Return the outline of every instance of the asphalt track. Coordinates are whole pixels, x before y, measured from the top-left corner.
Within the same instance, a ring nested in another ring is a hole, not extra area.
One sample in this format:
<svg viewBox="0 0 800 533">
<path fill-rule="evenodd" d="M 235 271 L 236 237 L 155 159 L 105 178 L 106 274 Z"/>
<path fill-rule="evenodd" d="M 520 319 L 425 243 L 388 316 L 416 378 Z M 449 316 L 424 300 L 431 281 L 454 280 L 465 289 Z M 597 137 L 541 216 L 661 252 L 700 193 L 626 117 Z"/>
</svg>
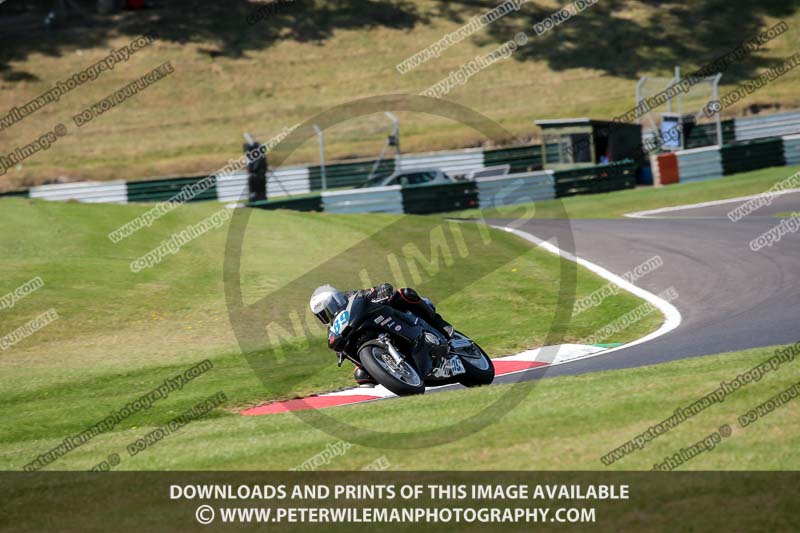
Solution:
<svg viewBox="0 0 800 533">
<path fill-rule="evenodd" d="M 505 383 L 549 377 L 651 365 L 685 358 L 800 341 L 800 232 L 784 234 L 780 241 L 755 253 L 749 246 L 750 241 L 779 224 L 782 220 L 774 214 L 800 211 L 800 192 L 774 197 L 771 205 L 762 207 L 737 222 L 727 219 L 727 213 L 745 201 L 656 213 L 645 217 L 614 220 L 533 220 L 513 224 L 520 230 L 552 243 L 621 276 L 658 254 L 664 265 L 635 281 L 636 285 L 657 295 L 673 287 L 679 297 L 671 302 L 682 314 L 683 320 L 677 328 L 656 339 L 628 348 L 623 347 L 588 359 L 496 378 L 495 383 Z M 486 222 L 499 226 L 508 226 L 510 221 L 495 220 Z"/>
</svg>

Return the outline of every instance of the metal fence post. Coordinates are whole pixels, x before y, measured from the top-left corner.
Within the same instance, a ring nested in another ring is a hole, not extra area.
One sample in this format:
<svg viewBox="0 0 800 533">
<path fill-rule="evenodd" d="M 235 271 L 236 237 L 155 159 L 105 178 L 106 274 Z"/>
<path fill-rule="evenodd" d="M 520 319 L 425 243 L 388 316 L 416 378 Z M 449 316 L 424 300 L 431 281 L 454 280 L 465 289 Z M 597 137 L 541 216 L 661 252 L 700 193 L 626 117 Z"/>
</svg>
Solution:
<svg viewBox="0 0 800 533">
<path fill-rule="evenodd" d="M 315 123 L 313 126 L 318 138 L 320 157 L 321 179 L 321 187 L 323 191 L 327 190 L 326 170 L 325 166 L 324 145 L 324 134 L 322 130 Z"/>
</svg>

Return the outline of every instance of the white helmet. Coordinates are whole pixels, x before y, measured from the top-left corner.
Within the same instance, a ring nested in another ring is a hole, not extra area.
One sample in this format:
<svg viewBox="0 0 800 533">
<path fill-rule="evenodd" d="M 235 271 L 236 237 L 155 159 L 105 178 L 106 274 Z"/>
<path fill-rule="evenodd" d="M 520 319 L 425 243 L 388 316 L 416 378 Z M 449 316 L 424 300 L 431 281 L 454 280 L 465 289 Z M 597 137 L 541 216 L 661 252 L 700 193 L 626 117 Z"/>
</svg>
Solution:
<svg viewBox="0 0 800 533">
<path fill-rule="evenodd" d="M 334 317 L 343 309 L 347 306 L 347 300 L 341 292 L 331 285 L 324 285 L 315 289 L 310 300 L 310 307 L 312 311 L 323 324 L 330 325 Z"/>
</svg>

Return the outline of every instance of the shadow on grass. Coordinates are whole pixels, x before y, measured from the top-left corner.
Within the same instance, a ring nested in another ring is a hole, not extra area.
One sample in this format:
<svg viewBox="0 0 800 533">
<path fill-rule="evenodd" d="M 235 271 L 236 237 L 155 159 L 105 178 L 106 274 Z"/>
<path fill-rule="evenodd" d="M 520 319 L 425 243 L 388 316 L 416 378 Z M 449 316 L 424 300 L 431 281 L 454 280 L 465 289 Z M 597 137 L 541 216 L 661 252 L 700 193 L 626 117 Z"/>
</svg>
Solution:
<svg viewBox="0 0 800 533">
<path fill-rule="evenodd" d="M 123 35 L 134 38 L 148 31 L 155 31 L 161 40 L 179 43 L 203 43 L 208 45 L 200 51 L 211 57 L 246 58 L 248 51 L 265 49 L 280 40 L 321 43 L 332 36 L 335 31 L 384 27 L 396 29 L 410 29 L 419 23 L 428 23 L 427 17 L 419 11 L 415 2 L 404 0 L 277 0 L 271 3 L 242 0 L 201 1 L 197 0 L 148 0 L 146 9 L 139 11 L 123 11 L 114 15 L 102 16 L 96 13 L 96 0 L 41 0 L 29 2 L 10 2 L 0 7 L 0 76 L 7 81 L 33 81 L 38 77 L 10 65 L 15 61 L 24 61 L 29 55 L 37 53 L 58 57 L 71 48 L 105 47 L 110 38 Z M 45 23 L 51 10 L 54 15 L 51 22 Z"/>
<path fill-rule="evenodd" d="M 147 31 L 156 31 L 162 40 L 180 43 L 205 43 L 200 52 L 212 57 L 246 58 L 248 52 L 270 47 L 279 40 L 322 43 L 338 31 L 381 27 L 409 30 L 438 16 L 462 23 L 497 6 L 500 0 L 438 0 L 424 7 L 412 0 L 276 0 L 272 3 L 237 0 L 206 2 L 198 0 L 149 0 L 147 10 L 125 11 L 112 16 L 96 16 L 96 0 L 37 0 L 26 2 L 5 2 L 0 9 L 0 75 L 7 81 L 36 80 L 36 76 L 11 66 L 13 61 L 22 61 L 35 52 L 58 57 L 70 48 L 102 47 L 115 35 L 137 36 Z M 546 61 L 553 71 L 581 68 L 597 69 L 615 77 L 636 78 L 645 71 L 671 72 L 674 65 L 692 63 L 699 67 L 734 48 L 743 40 L 768 27 L 766 17 L 785 18 L 795 13 L 800 6 L 800 0 L 703 0 L 692 2 L 669 0 L 640 1 L 602 0 L 538 37 L 533 28 L 555 11 L 536 2 L 526 2 L 519 11 L 511 13 L 470 37 L 477 43 L 504 42 L 524 30 L 531 40 L 512 56 L 518 61 Z M 766 58 L 755 52 L 726 71 L 726 83 L 752 78 L 757 70 L 776 65 L 780 60 Z M 42 23 L 51 10 L 56 16 L 50 24 Z"/>
<path fill-rule="evenodd" d="M 546 61 L 552 70 L 559 71 L 575 68 L 587 68 L 600 70 L 609 75 L 628 78 L 637 78 L 646 71 L 662 71 L 669 74 L 675 65 L 692 63 L 699 67 L 732 50 L 743 40 L 756 35 L 774 24 L 767 22 L 766 17 L 784 18 L 793 15 L 800 6 L 800 0 L 765 0 L 758 2 L 746 0 L 706 0 L 689 2 L 664 0 L 633 2 L 621 0 L 600 0 L 573 17 L 538 37 L 533 27 L 554 13 L 554 9 L 533 1 L 524 4 L 519 12 L 510 14 L 495 22 L 475 38 L 501 43 L 511 39 L 518 31 L 525 31 L 529 37 L 529 42 L 512 56 L 519 61 Z M 487 0 L 441 1 L 439 15 L 464 23 L 476 13 L 493 8 L 498 2 Z M 780 62 L 755 53 L 734 65 L 724 74 L 727 83 L 752 78 L 757 70 L 772 66 Z M 787 39 L 795 29 L 790 26 L 789 31 L 777 39 Z"/>
</svg>

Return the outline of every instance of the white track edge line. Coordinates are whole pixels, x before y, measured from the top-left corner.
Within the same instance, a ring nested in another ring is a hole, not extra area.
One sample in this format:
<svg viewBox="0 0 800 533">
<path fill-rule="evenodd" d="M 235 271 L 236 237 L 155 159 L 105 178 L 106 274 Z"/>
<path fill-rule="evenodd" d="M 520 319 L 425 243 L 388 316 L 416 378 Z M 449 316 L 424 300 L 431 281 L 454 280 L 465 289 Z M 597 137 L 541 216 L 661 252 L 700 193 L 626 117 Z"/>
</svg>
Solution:
<svg viewBox="0 0 800 533">
<path fill-rule="evenodd" d="M 625 217 L 634 218 L 649 218 L 650 215 L 662 213 L 698 208 L 727 204 L 728 203 L 743 202 L 767 195 L 770 196 L 779 196 L 787 194 L 800 192 L 799 188 L 771 193 L 764 193 L 728 199 L 710 201 L 692 204 L 688 204 L 666 207 L 650 210 L 641 211 L 623 214 Z"/>
<path fill-rule="evenodd" d="M 565 251 L 552 244 L 524 231 L 514 228 L 496 225 L 492 225 L 492 227 L 514 234 L 554 254 L 565 258 L 582 266 L 613 283 L 628 292 L 643 299 L 661 311 L 665 318 L 664 323 L 656 330 L 640 338 L 620 346 L 578 358 L 550 365 L 555 366 L 605 354 L 624 349 L 647 342 L 664 335 L 677 328 L 682 321 L 682 316 L 678 309 L 668 301 L 652 293 L 633 284 L 619 276 L 596 264 Z"/>
</svg>

